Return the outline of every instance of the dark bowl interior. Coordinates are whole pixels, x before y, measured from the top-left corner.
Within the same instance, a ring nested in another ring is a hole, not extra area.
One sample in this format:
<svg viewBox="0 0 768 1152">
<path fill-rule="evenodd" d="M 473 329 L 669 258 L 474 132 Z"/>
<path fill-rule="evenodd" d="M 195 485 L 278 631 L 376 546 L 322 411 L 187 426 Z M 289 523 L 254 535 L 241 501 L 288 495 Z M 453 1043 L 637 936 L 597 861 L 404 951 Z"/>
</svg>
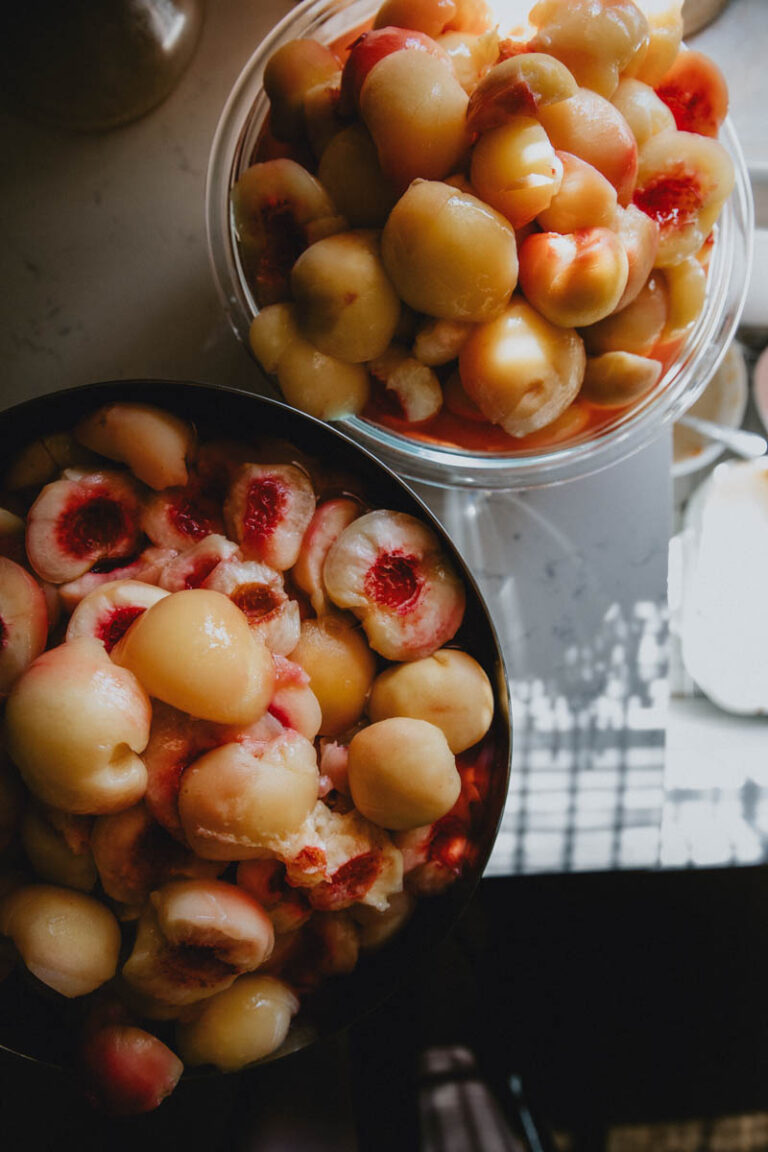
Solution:
<svg viewBox="0 0 768 1152">
<path fill-rule="evenodd" d="M 389 995 L 409 970 L 426 960 L 431 949 L 446 935 L 465 907 L 489 857 L 502 814 L 507 793 L 511 751 L 509 700 L 500 646 L 488 612 L 469 569 L 432 513 L 394 473 L 340 432 L 279 402 L 238 391 L 186 382 L 148 380 L 98 383 L 41 397 L 0 412 L 0 461 L 7 461 L 21 447 L 42 434 L 71 428 L 80 417 L 109 400 L 139 400 L 161 406 L 194 422 L 202 439 L 225 437 L 247 441 L 264 436 L 284 437 L 309 455 L 356 474 L 363 482 L 366 496 L 373 506 L 402 511 L 417 516 L 436 530 L 468 589 L 466 615 L 455 640 L 484 666 L 494 685 L 496 711 L 493 730 L 494 760 L 490 791 L 480 817 L 478 858 L 443 894 L 420 899 L 414 916 L 399 935 L 380 951 L 363 955 L 352 974 L 329 979 L 305 1001 L 286 1042 L 273 1059 L 342 1030 Z M 70 1002 L 39 985 L 35 987 L 24 973 L 15 972 L 0 985 L 0 1047 L 18 1055 L 55 1064 L 69 1064 L 70 1042 L 82 1009 L 78 1001 Z"/>
</svg>

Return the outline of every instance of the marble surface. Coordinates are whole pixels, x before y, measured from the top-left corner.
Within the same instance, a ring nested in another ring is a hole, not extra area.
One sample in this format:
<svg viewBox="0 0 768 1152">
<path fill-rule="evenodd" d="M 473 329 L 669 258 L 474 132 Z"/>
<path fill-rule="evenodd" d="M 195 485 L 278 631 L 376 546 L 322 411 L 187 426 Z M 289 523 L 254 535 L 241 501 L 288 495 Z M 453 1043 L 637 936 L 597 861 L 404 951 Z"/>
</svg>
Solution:
<svg viewBox="0 0 768 1152">
<path fill-rule="evenodd" d="M 606 472 L 561 488 L 486 497 L 424 491 L 476 571 L 502 636 L 512 684 L 515 748 L 510 804 L 490 871 L 618 867 L 682 862 L 679 848 L 665 857 L 658 837 L 665 826 L 664 747 L 667 707 L 666 551 L 671 527 L 670 441 L 666 434 L 640 454 Z M 252 362 L 224 321 L 208 264 L 204 218 L 204 189 L 209 150 L 220 109 L 243 64 L 270 27 L 292 7 L 287 0 L 209 2 L 199 47 L 189 69 L 166 102 L 140 121 L 106 134 L 76 135 L 53 131 L 0 111 L 2 239 L 0 246 L 0 404 L 5 406 L 41 393 L 93 380 L 152 376 L 194 379 L 249 389 L 259 386 Z M 749 157 L 763 154 L 765 126 L 753 112 L 764 73 L 757 67 L 758 43 L 766 44 L 763 0 L 735 0 L 700 41 L 719 58 L 718 44 L 727 44 L 734 117 Z"/>
</svg>

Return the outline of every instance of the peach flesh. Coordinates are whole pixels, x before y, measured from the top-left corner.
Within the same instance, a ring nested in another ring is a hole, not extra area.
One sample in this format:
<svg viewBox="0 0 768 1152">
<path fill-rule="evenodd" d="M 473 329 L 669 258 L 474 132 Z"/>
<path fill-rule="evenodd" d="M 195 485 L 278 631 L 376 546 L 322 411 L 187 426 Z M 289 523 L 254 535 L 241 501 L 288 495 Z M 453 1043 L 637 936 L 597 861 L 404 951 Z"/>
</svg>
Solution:
<svg viewBox="0 0 768 1152">
<path fill-rule="evenodd" d="M 381 59 L 397 51 L 424 52 L 445 60 L 445 54 L 431 37 L 419 31 L 390 26 L 376 29 L 362 34 L 354 43 L 343 68 L 341 90 L 341 110 L 347 114 L 357 108 L 362 88 L 371 71 Z"/>
<path fill-rule="evenodd" d="M 655 88 L 656 93 L 672 112 L 678 130 L 697 133 L 715 138 L 728 110 L 728 90 L 724 77 L 715 63 L 704 54 L 694 51 L 685 51 L 678 54 L 672 66 Z"/>
<path fill-rule="evenodd" d="M 297 559 L 304 533 L 310 522 L 315 508 L 314 492 L 306 474 L 294 465 L 272 466 L 247 463 L 240 469 L 227 497 L 224 509 L 225 517 L 231 533 L 237 540 L 246 559 L 258 560 L 281 571 L 291 567 Z"/>
<path fill-rule="evenodd" d="M 107 1025 L 88 1034 L 79 1050 L 85 1076 L 85 1090 L 90 1099 L 110 1115 L 117 1116 L 137 1115 L 153 1110 L 174 1090 L 183 1071 L 183 1063 L 158 1037 L 130 1024 L 116 1023 Z"/>
<path fill-rule="evenodd" d="M 45 647 L 48 630 L 48 614 L 44 593 L 36 581 L 25 569 L 10 559 L 0 556 L 0 697 L 9 691 L 15 681 L 34 659 L 41 654 Z"/>
</svg>

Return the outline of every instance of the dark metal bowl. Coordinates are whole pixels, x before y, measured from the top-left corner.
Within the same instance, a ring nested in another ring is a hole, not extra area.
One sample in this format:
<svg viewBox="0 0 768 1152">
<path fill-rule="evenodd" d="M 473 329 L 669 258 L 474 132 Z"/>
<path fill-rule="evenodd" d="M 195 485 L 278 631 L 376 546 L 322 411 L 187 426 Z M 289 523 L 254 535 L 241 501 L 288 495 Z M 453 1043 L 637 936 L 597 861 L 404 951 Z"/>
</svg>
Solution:
<svg viewBox="0 0 768 1152">
<path fill-rule="evenodd" d="M 494 761 L 490 789 L 479 820 L 478 853 L 470 868 L 443 894 L 422 898 L 406 928 L 382 950 L 364 955 L 352 974 L 329 979 L 304 1002 L 285 1043 L 272 1060 L 340 1031 L 380 1003 L 417 964 L 421 965 L 462 913 L 486 865 L 498 829 L 507 793 L 511 752 L 509 698 L 501 649 L 488 611 L 469 569 L 432 513 L 395 474 L 349 438 L 315 419 L 273 400 L 228 389 L 186 382 L 145 380 L 98 383 L 33 399 L 0 413 L 0 461 L 5 462 L 25 444 L 46 433 L 72 428 L 79 418 L 105 402 L 123 400 L 150 402 L 191 420 L 204 436 L 246 440 L 263 436 L 283 437 L 308 454 L 359 477 L 371 505 L 413 514 L 433 528 L 464 581 L 467 594 L 466 614 L 456 640 L 487 669 L 495 694 Z M 22 1057 L 54 1064 L 70 1064 L 71 1044 L 83 1006 L 77 1001 L 68 1001 L 40 985 L 34 988 L 25 972 L 16 972 L 0 985 L 0 1048 Z"/>
</svg>

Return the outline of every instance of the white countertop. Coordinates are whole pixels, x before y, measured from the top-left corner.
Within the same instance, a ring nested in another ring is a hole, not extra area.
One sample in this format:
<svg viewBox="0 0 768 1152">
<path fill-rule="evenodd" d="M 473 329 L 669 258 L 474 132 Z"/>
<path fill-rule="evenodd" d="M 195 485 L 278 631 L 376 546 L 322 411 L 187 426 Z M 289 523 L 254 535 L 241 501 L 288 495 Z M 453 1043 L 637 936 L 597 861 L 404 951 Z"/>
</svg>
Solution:
<svg viewBox="0 0 768 1152">
<path fill-rule="evenodd" d="M 489 499 L 427 494 L 474 566 L 502 634 L 514 688 L 515 758 L 508 814 L 491 870 L 653 865 L 658 862 L 664 795 L 664 734 L 666 710 L 666 554 L 672 515 L 669 436 L 664 436 L 642 453 L 601 475 L 563 487 Z M 258 389 L 254 365 L 223 319 L 208 263 L 204 218 L 204 188 L 209 150 L 220 109 L 243 64 L 270 27 L 292 7 L 286 0 L 210 0 L 202 35 L 190 68 L 166 102 L 139 122 L 101 135 L 72 135 L 0 113 L 0 140 L 5 161 L 0 196 L 4 234 L 0 250 L 0 403 L 4 406 L 56 389 L 94 380 L 153 376 L 191 379 Z M 749 156 L 768 153 L 758 87 L 766 81 L 757 45 L 767 41 L 764 0 L 734 0 L 720 21 L 733 55 L 725 61 L 736 125 Z M 698 38 L 716 56 L 713 27 Z"/>
</svg>

